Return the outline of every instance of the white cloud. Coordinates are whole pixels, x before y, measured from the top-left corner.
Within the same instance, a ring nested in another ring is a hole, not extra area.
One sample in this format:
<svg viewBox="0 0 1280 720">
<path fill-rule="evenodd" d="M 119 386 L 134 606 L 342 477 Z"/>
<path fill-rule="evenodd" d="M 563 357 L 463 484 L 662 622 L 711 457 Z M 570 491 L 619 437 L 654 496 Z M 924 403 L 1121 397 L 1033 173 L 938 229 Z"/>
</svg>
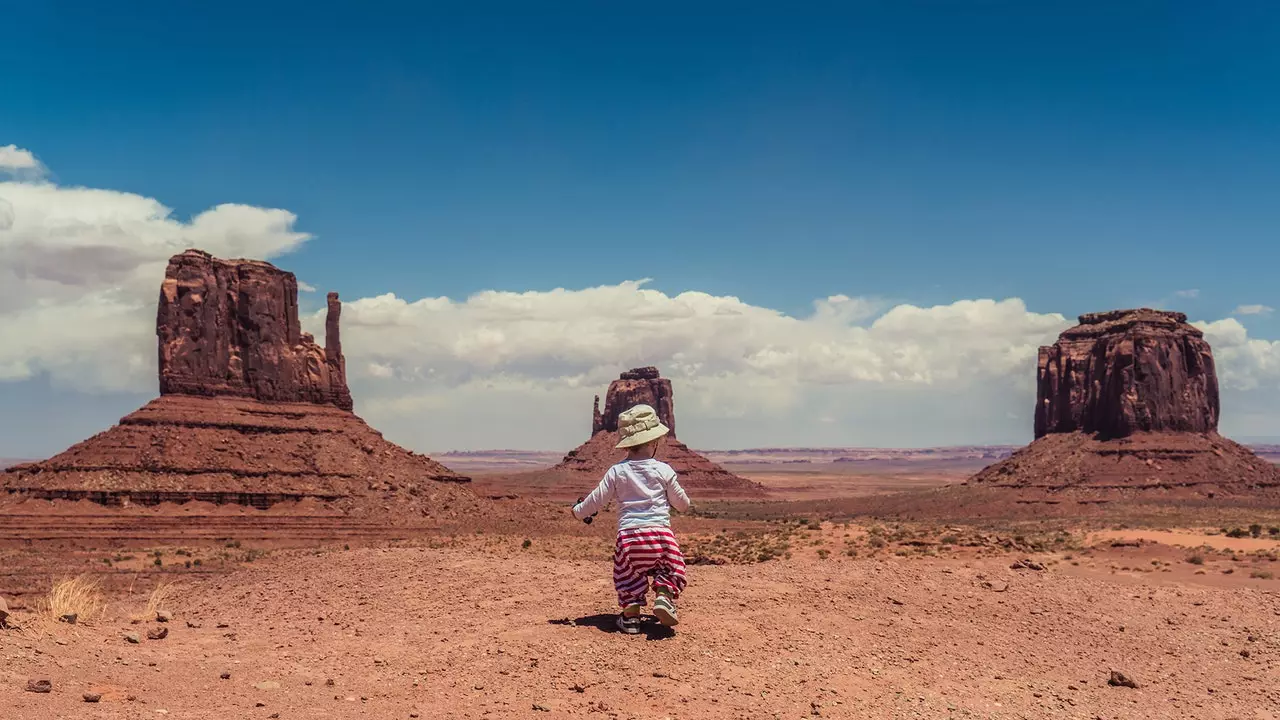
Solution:
<svg viewBox="0 0 1280 720">
<path fill-rule="evenodd" d="M 1185 290 L 1179 290 L 1174 293 L 1176 297 L 1187 299 L 1194 299 L 1200 296 L 1200 289 L 1187 289 Z"/>
<path fill-rule="evenodd" d="M 299 291 L 308 293 L 312 293 L 316 292 L 316 288 L 308 283 L 298 280 L 297 284 Z"/>
<path fill-rule="evenodd" d="M 420 450 L 494 447 L 567 448 L 586 438 L 591 400 L 624 368 L 655 363 L 675 384 L 680 437 L 704 448 L 779 445 L 906 445 L 1019 441 L 1029 439 L 1036 349 L 1072 323 L 1060 314 L 1032 312 L 1018 299 L 976 299 L 924 308 L 849 294 L 818 299 L 804 316 L 792 316 L 736 298 L 691 291 L 668 296 L 641 279 L 614 285 L 540 292 L 486 291 L 461 300 L 435 296 L 410 301 L 390 294 L 349 300 L 343 313 L 344 345 L 358 410 L 391 438 Z M 305 242 L 288 211 L 237 205 L 217 205 L 184 223 L 156 199 L 111 190 L 69 187 L 30 179 L 0 182 L 0 391 L 45 374 L 56 387 L 90 393 L 155 390 L 154 318 L 157 289 L 169 256 L 195 245 L 222 257 L 273 258 Z M 1280 433 L 1280 343 L 1250 337 L 1239 320 L 1200 323 L 1215 350 L 1223 389 L 1224 429 L 1259 435 Z M 323 337 L 323 315 L 304 317 L 308 329 Z"/>
<path fill-rule="evenodd" d="M 0 146 L 0 172 L 41 171 L 43 166 L 30 151 L 19 148 L 13 144 L 5 146 Z"/>
<path fill-rule="evenodd" d="M 19 380 L 47 373 L 54 385 L 92 391 L 155 388 L 154 315 L 157 289 L 169 256 L 195 246 L 222 256 L 270 258 L 292 250 L 309 237 L 293 229 L 294 215 L 287 211 L 229 204 L 215 206 L 184 223 L 156 199 L 112 190 L 64 186 L 22 176 L 0 183 L 0 379 Z M 0 147 L 0 160 L 19 170 L 37 162 L 29 152 Z"/>
<path fill-rule="evenodd" d="M 1256 304 L 1250 305 L 1241 305 L 1236 308 L 1233 314 L 1245 316 L 1264 315 L 1274 312 L 1274 308 L 1264 305 Z"/>
</svg>

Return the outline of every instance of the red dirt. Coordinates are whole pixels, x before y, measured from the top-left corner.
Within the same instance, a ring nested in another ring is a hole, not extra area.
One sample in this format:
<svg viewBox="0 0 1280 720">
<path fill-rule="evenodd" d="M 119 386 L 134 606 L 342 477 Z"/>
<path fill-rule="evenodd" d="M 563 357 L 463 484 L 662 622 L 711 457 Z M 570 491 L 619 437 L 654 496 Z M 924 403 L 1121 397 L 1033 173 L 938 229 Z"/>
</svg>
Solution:
<svg viewBox="0 0 1280 720">
<path fill-rule="evenodd" d="M 130 645 L 122 635 L 156 626 L 127 622 L 146 597 L 144 588 L 92 626 L 51 625 L 48 629 L 0 632 L 0 704 L 14 720 L 82 716 L 215 718 L 238 717 L 558 717 L 562 716 L 731 718 L 778 717 L 1063 717 L 1224 718 L 1266 717 L 1266 708 L 1280 707 L 1280 607 L 1274 592 L 1174 584 L 1136 587 L 1126 580 L 1008 569 L 1008 558 L 982 560 L 802 558 L 753 566 L 693 567 L 678 633 L 670 638 L 653 627 L 634 638 L 609 631 L 613 608 L 606 549 L 560 551 L 539 543 L 524 551 L 515 537 L 463 549 L 379 549 L 278 554 L 225 576 L 190 580 L 167 608 L 178 614 L 167 639 Z M 1112 669 L 1136 679 L 1138 690 L 1107 685 Z M 25 693 L 27 680 L 52 679 L 51 695 Z M 102 691 L 101 708 L 86 707 L 81 695 Z M 30 613 L 17 612 L 14 620 L 30 627 Z"/>
</svg>

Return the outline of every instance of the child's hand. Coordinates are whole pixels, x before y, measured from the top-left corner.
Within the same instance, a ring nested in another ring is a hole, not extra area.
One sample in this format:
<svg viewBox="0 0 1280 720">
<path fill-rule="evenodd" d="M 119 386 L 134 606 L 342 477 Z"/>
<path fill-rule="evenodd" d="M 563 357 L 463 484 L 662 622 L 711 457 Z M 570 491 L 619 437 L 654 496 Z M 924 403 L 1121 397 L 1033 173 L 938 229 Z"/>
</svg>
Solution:
<svg viewBox="0 0 1280 720">
<path fill-rule="evenodd" d="M 597 513 L 594 514 L 583 519 L 583 522 L 588 525 L 592 523 L 594 518 Z M 585 498 L 580 497 L 577 504 L 581 504 L 585 499 Z"/>
</svg>

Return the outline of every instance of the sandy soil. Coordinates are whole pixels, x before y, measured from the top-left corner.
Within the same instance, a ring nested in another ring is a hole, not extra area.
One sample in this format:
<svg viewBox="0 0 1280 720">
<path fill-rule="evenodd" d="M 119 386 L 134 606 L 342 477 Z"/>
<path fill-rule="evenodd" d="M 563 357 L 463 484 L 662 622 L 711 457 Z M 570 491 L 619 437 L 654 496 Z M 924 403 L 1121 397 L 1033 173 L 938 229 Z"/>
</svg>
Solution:
<svg viewBox="0 0 1280 720">
<path fill-rule="evenodd" d="M 305 551 L 281 553 L 224 576 L 191 580 L 171 605 L 176 614 L 168 639 L 127 644 L 124 632 L 144 632 L 157 624 L 130 625 L 125 618 L 138 608 L 119 605 L 98 625 L 0 632 L 0 703 L 9 718 L 87 717 L 262 718 L 529 717 L 581 715 L 624 718 L 927 717 L 1042 718 L 1274 718 L 1280 702 L 1280 596 L 1269 590 L 1175 584 L 1142 587 L 1057 571 L 1009 570 L 1008 557 L 962 560 L 923 558 L 802 558 L 754 565 L 693 567 L 679 631 L 672 636 L 651 625 L 644 636 L 613 633 L 609 562 L 584 551 L 576 561 L 550 540 L 523 550 L 516 538 L 493 538 L 469 547 Z M 1137 680 L 1138 690 L 1107 685 L 1113 668 Z M 24 692 L 29 679 L 51 679 L 51 695 Z M 98 705 L 83 703 L 84 692 L 104 693 Z"/>
</svg>

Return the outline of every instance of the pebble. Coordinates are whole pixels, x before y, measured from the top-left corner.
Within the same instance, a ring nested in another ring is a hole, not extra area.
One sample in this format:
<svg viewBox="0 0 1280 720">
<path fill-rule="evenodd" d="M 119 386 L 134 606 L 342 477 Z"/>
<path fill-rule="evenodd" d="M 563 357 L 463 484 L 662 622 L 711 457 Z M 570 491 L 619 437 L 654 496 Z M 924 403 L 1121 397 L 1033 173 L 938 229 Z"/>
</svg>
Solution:
<svg viewBox="0 0 1280 720">
<path fill-rule="evenodd" d="M 87 703 L 97 703 L 101 701 L 102 695 L 99 693 L 83 693 L 83 701 Z"/>
<path fill-rule="evenodd" d="M 26 690 L 28 692 L 43 694 L 47 694 L 51 692 L 52 688 L 52 684 L 50 680 L 30 680 L 27 685 Z"/>
<path fill-rule="evenodd" d="M 148 630 L 147 637 L 150 640 L 162 640 L 167 638 L 169 631 L 167 627 L 162 627 L 154 629 Z"/>
<path fill-rule="evenodd" d="M 156 621 L 162 623 L 167 623 L 173 620 L 173 615 L 170 611 L 164 610 L 159 610 L 156 615 Z"/>
<path fill-rule="evenodd" d="M 137 633 L 130 632 L 124 635 L 125 640 L 132 644 L 138 644 L 142 642 L 141 636 Z"/>
</svg>

